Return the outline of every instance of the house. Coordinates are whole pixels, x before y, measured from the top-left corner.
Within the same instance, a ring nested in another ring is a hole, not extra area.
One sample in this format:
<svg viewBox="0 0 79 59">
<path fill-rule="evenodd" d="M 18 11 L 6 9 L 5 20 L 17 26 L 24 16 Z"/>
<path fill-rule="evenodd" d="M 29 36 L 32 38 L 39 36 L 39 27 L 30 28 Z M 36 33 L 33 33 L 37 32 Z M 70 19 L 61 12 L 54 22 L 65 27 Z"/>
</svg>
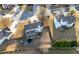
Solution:
<svg viewBox="0 0 79 59">
<path fill-rule="evenodd" d="M 24 29 L 25 35 L 27 39 L 31 39 L 35 38 L 41 34 L 43 29 L 43 26 L 41 22 L 35 22 L 37 23 L 32 23 L 24 26 Z"/>
</svg>

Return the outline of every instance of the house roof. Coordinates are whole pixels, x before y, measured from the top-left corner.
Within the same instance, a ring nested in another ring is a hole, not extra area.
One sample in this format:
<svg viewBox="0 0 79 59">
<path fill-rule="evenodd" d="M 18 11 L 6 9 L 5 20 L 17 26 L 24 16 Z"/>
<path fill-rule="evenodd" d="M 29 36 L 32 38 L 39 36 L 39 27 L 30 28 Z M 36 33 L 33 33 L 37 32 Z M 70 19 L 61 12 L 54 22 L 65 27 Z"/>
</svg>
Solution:
<svg viewBox="0 0 79 59">
<path fill-rule="evenodd" d="M 37 23 L 33 23 L 23 26 L 25 27 L 24 31 L 25 29 L 25 33 L 28 39 L 35 38 L 38 34 L 37 30 L 38 32 L 38 30 L 35 29 L 39 29 L 38 26 L 42 27 L 42 23 L 40 22 L 35 22 Z"/>
<path fill-rule="evenodd" d="M 38 25 L 42 26 L 42 23 L 40 22 L 35 22 L 37 23 L 32 23 L 24 26 L 26 31 L 27 30 L 33 29 L 38 27 Z"/>
</svg>

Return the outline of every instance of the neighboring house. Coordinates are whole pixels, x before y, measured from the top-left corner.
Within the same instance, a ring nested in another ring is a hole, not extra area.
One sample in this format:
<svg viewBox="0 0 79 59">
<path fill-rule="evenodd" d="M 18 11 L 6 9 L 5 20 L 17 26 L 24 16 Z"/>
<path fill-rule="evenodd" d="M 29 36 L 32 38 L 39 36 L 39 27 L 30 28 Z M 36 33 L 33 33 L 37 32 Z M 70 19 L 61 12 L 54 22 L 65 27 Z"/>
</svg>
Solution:
<svg viewBox="0 0 79 59">
<path fill-rule="evenodd" d="M 13 4 L 2 4 L 2 7 L 5 9 L 10 9 L 14 6 L 16 5 Z"/>
<path fill-rule="evenodd" d="M 28 18 L 33 16 L 34 14 L 33 9 L 32 11 L 33 7 L 32 5 L 28 5 L 23 12 L 20 18 L 20 20 L 24 20 Z M 31 10 L 30 11 L 30 9 L 31 9 Z"/>
<path fill-rule="evenodd" d="M 35 5 L 31 4 L 28 4 L 26 9 L 24 11 L 20 18 L 20 20 L 24 20 L 33 16 L 33 15 L 37 15 L 37 14 L 39 11 L 39 4 L 33 4 Z"/>
<path fill-rule="evenodd" d="M 5 37 L 3 32 L 1 30 L 0 33 L 0 45 L 5 41 L 6 37 Z"/>
<path fill-rule="evenodd" d="M 0 33 L 0 45 L 9 37 L 12 32 L 5 30 L 1 30 Z"/>
<path fill-rule="evenodd" d="M 14 20 L 11 25 L 12 26 L 9 26 L 8 30 L 4 29 L 0 30 L 0 46 L 6 39 L 9 40 L 16 31 L 17 29 L 17 25 L 19 22 L 21 16 L 26 6 L 23 6 L 22 10 L 12 19 Z M 9 16 L 13 17 L 12 16 L 11 14 L 8 14 L 3 17 L 6 19 L 6 17 L 11 17 Z M 18 7 L 14 9 L 16 14 L 17 10 L 17 9 L 20 7 Z M 9 19 L 8 18 L 8 20 L 9 20 Z M 17 19 L 17 20 L 16 21 L 16 19 Z"/>
<path fill-rule="evenodd" d="M 79 11 L 79 4 L 76 4 L 74 5 L 77 11 Z"/>
<path fill-rule="evenodd" d="M 66 16 L 66 18 L 63 14 L 61 17 L 62 17 L 59 22 L 58 19 L 54 17 L 54 24 L 56 29 L 57 29 L 63 26 L 66 28 L 71 27 L 75 24 L 76 18 L 75 20 L 75 16 L 69 15 Z"/>
<path fill-rule="evenodd" d="M 35 22 L 37 23 L 32 23 L 24 26 L 24 31 L 27 38 L 28 39 L 32 39 L 37 37 L 37 35 L 38 37 L 41 32 L 42 34 L 43 26 L 41 22 Z"/>
</svg>

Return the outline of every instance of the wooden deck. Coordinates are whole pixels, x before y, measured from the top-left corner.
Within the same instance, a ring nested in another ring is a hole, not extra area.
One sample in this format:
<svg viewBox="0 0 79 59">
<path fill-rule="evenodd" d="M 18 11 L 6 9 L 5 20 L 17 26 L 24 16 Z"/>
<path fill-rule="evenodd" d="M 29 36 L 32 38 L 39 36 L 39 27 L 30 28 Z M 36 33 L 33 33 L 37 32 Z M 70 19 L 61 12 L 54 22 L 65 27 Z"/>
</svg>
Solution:
<svg viewBox="0 0 79 59">
<path fill-rule="evenodd" d="M 51 37 L 53 40 L 53 32 L 54 26 L 53 21 L 54 23 L 54 18 L 53 14 L 48 15 L 50 16 L 48 26 L 49 24 L 50 35 L 51 33 Z"/>
<path fill-rule="evenodd" d="M 77 41 L 78 47 L 79 45 L 79 12 L 76 12 L 74 15 L 76 16 L 76 20 L 75 29 Z"/>
</svg>

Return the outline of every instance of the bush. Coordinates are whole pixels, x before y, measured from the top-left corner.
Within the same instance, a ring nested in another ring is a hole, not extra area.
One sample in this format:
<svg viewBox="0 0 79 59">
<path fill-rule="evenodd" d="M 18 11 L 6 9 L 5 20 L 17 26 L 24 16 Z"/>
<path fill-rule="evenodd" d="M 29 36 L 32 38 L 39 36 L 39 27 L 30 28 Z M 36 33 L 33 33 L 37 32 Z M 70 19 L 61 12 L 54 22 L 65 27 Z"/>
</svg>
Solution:
<svg viewBox="0 0 79 59">
<path fill-rule="evenodd" d="M 0 3 L 0 11 L 4 10 L 3 9 L 2 5 Z"/>
<path fill-rule="evenodd" d="M 75 47 L 76 45 L 76 41 L 66 40 L 56 40 L 58 41 L 54 41 L 52 45 L 52 47 L 57 48 L 64 48 Z"/>
<path fill-rule="evenodd" d="M 72 41 L 71 43 L 71 47 L 73 47 L 77 46 L 77 42 L 76 41 Z"/>
</svg>

